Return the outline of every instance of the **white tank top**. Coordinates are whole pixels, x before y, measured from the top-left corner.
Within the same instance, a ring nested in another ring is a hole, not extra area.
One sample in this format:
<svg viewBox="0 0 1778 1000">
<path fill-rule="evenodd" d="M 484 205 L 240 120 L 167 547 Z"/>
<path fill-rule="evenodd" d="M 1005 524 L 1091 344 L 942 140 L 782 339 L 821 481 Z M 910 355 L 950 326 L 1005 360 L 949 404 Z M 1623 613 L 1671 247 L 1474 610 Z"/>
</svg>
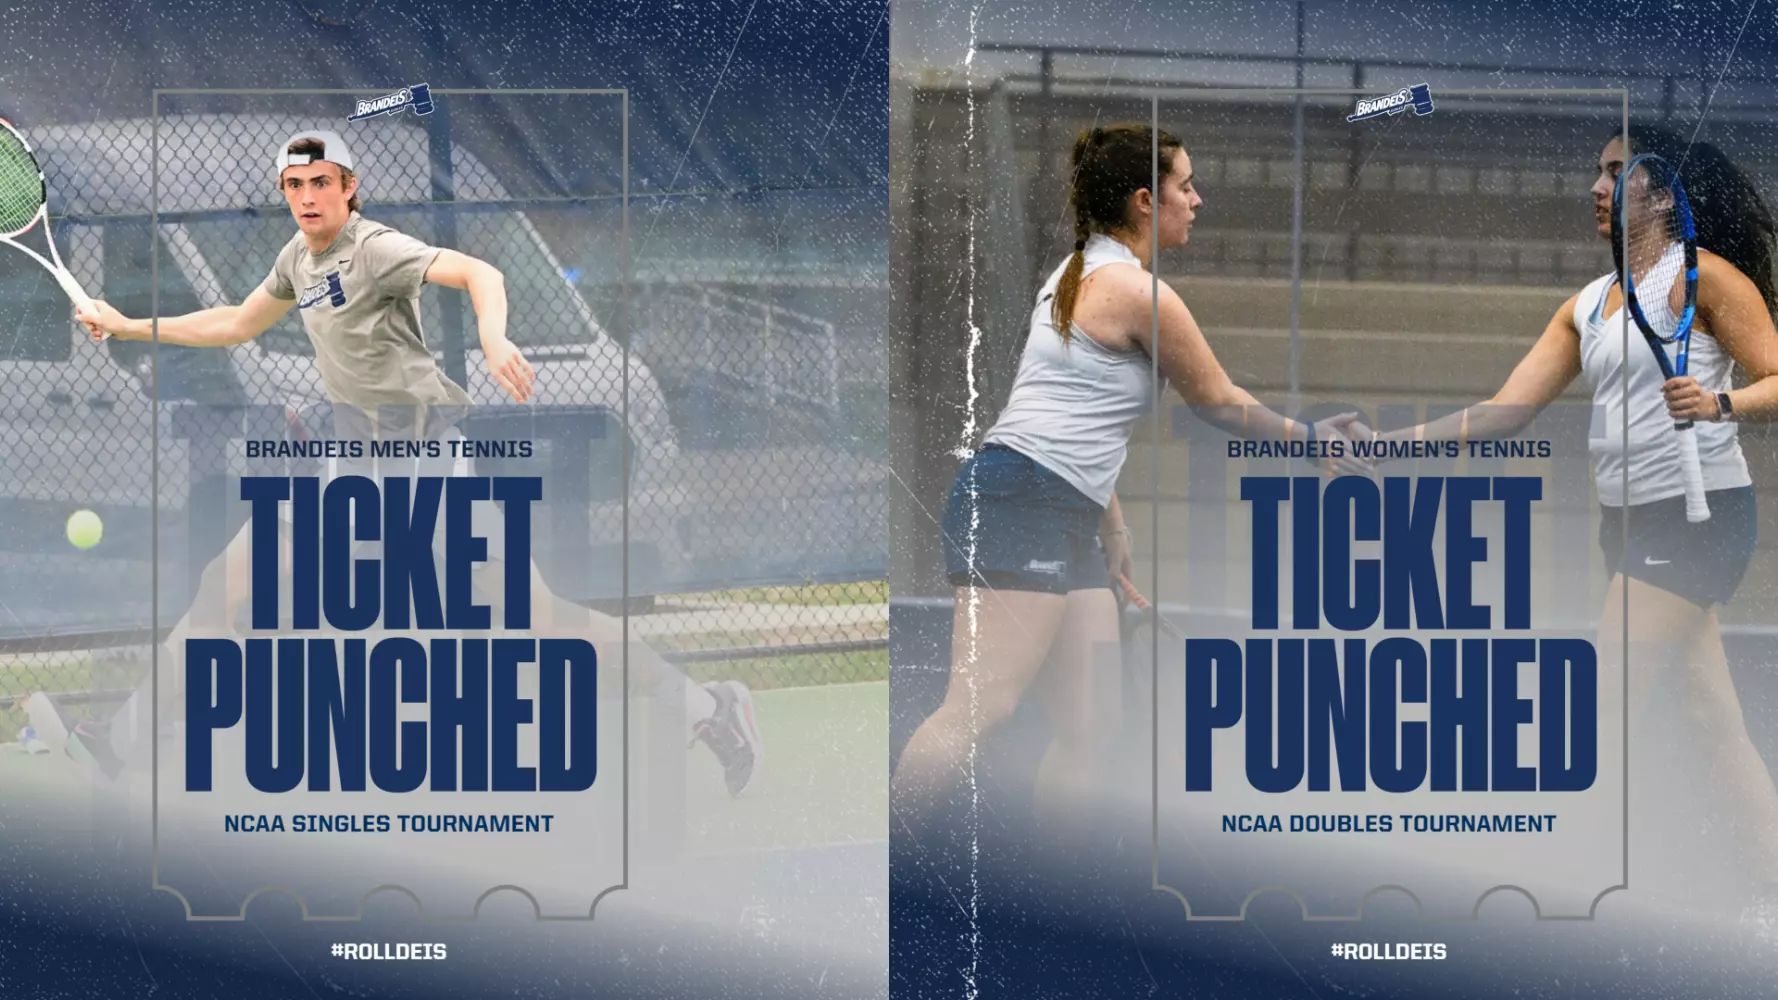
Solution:
<svg viewBox="0 0 1778 1000">
<path fill-rule="evenodd" d="M 1584 288 L 1574 306 L 1584 375 L 1593 389 L 1595 408 L 1589 448 L 1600 503 L 1612 507 L 1633 506 L 1684 495 L 1677 439 L 1662 396 L 1663 377 L 1652 351 L 1632 319 L 1629 324 L 1628 448 L 1624 434 L 1624 332 L 1621 306 L 1609 316 L 1602 315 L 1605 301 L 1616 278 L 1615 273 L 1602 276 Z M 1718 490 L 1752 484 L 1733 422 L 1697 422 L 1695 426 L 1705 489 Z M 1688 372 L 1707 391 L 1728 391 L 1734 360 L 1705 330 L 1694 328 L 1690 341 Z M 1669 309 L 1649 318 L 1662 333 L 1661 322 L 1674 323 Z M 1650 288 L 1645 300 L 1663 301 L 1667 289 Z M 1630 489 L 1626 499 L 1623 489 L 1626 462 Z"/>
<path fill-rule="evenodd" d="M 1040 291 L 1031 315 L 1027 339 L 1009 401 L 983 441 L 1013 448 L 1048 468 L 1102 507 L 1108 504 L 1126 456 L 1128 438 L 1137 420 L 1152 409 L 1155 392 L 1151 358 L 1141 349 L 1121 353 L 1104 347 L 1074 324 L 1071 340 L 1065 343 L 1051 320 L 1054 292 L 1068 263 L 1063 261 Z M 1105 235 L 1095 235 L 1086 244 L 1083 278 L 1104 265 L 1120 263 L 1140 267 L 1140 261 L 1128 247 Z"/>
</svg>

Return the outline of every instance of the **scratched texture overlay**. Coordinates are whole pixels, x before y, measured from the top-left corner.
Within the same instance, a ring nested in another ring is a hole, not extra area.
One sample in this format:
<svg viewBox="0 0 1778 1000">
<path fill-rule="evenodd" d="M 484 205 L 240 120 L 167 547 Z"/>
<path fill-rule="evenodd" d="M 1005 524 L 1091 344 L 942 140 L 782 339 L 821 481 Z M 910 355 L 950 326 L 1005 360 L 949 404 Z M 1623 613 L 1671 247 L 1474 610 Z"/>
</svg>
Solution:
<svg viewBox="0 0 1778 1000">
<path fill-rule="evenodd" d="M 421 298 L 420 327 L 437 331 L 445 370 L 456 368 L 469 402 L 431 396 L 432 406 L 381 405 L 331 371 L 294 314 L 264 336 L 255 367 L 192 374 L 177 388 L 155 507 L 187 524 L 162 536 L 155 563 L 170 633 L 150 671 L 154 682 L 124 706 L 113 743 L 153 772 L 146 782 L 157 885 L 185 898 L 194 918 L 238 917 L 253 893 L 274 887 L 292 894 L 311 918 L 354 916 L 366 891 L 398 886 L 427 912 L 472 917 L 477 899 L 497 885 L 522 888 L 545 917 L 587 917 L 603 890 L 625 883 L 628 720 L 628 661 L 648 657 L 654 687 L 666 691 L 668 666 L 644 643 L 625 657 L 621 619 L 574 604 L 599 593 L 592 575 L 624 553 L 624 428 L 634 428 L 636 467 L 652 480 L 662 462 L 663 399 L 647 367 L 632 371 L 616 339 L 562 276 L 527 207 L 566 232 L 606 230 L 619 273 L 628 257 L 623 212 L 623 94 L 456 95 L 445 90 L 430 113 L 350 122 L 346 135 L 370 219 L 494 264 L 505 274 L 510 328 L 543 368 L 536 400 L 520 406 L 495 383 L 482 356 L 474 303 L 440 294 L 432 316 Z M 156 119 L 155 212 L 217 251 L 216 281 L 226 299 L 245 298 L 288 236 L 284 213 L 217 223 L 194 197 L 254 201 L 269 173 L 253 162 L 288 135 L 327 124 L 337 95 L 165 94 Z M 488 145 L 477 133 L 530 115 L 619 139 L 620 159 L 596 168 L 617 178 L 617 199 L 571 190 L 558 198 L 496 181 L 470 150 Z M 318 329 L 400 295 L 371 240 L 321 258 L 298 277 L 296 310 Z M 160 273 L 197 271 L 200 246 L 169 253 Z M 238 405 L 282 390 L 300 405 Z M 444 209 L 423 204 L 428 188 L 455 195 Z M 335 379 L 309 400 L 304 375 Z M 525 498 L 494 496 L 500 483 L 525 485 Z M 353 801 L 338 832 L 340 794 Z M 359 841 L 346 853 L 328 832 Z M 263 842 L 301 833 L 279 851 Z M 479 485 L 480 500 L 449 480 Z"/>
<path fill-rule="evenodd" d="M 0 615 L 5 945 L 0 984 L 30 996 L 110 996 L 879 995 L 887 991 L 885 357 L 886 5 L 836 3 L 793 13 L 763 4 L 647 5 L 594 17 L 563 9 L 307 2 L 249 12 L 225 5 L 65 8 L 14 40 L 4 110 L 39 151 L 61 256 L 90 293 L 132 317 L 170 317 L 246 299 L 298 229 L 275 186 L 278 142 L 303 129 L 334 131 L 352 151 L 366 218 L 500 269 L 510 337 L 537 374 L 532 398 L 515 402 L 489 373 L 479 290 L 424 286 L 415 317 L 435 363 L 469 398 L 460 408 L 360 407 L 332 396 L 297 308 L 251 342 L 211 347 L 87 340 L 52 279 L 19 253 L 0 266 L 12 311 L 0 367 L 9 388 Z M 291 289 L 304 309 L 348 310 L 383 291 L 353 279 L 363 251 Z M 288 549 L 228 550 L 280 518 Z M 359 101 L 406 93 L 399 112 L 350 122 Z M 515 571 L 463 587 L 470 563 L 501 556 Z M 69 515 L 94 512 L 103 534 L 70 539 Z M 244 495 L 269 484 L 296 497 L 255 508 Z M 530 605 L 530 621 L 506 619 L 489 592 Z M 351 959 L 343 944 L 432 958 Z M 535 497 L 471 498 L 462 485 L 518 489 Z M 470 603 L 496 606 L 487 622 L 461 614 Z M 62 51 L 62 73 L 27 55 Z M 321 447 L 365 456 L 330 464 Z"/>
<path fill-rule="evenodd" d="M 1434 429 L 1436 450 L 1383 462 L 1373 479 L 1281 458 L 1246 457 L 1215 410 L 1163 405 L 1167 425 L 1123 474 L 1157 543 L 1146 581 L 1162 607 L 1183 608 L 1186 642 L 1131 650 L 1149 665 L 1157 883 L 1177 891 L 1192 917 L 1238 916 L 1256 889 L 1281 885 L 1297 895 L 1309 917 L 1353 916 L 1379 886 L 1402 887 L 1432 916 L 1466 915 L 1495 886 L 1518 886 L 1547 914 L 1587 914 L 1599 894 L 1622 881 L 1623 863 L 1622 658 L 1600 664 L 1592 621 L 1604 596 L 1587 471 L 1591 409 L 1578 383 L 1575 401 L 1524 414 L 1503 406 L 1471 415 L 1471 430 L 1508 422 L 1513 451 L 1473 449 Z M 1244 185 L 1239 154 L 1267 144 L 1284 150 L 1295 101 L 1264 108 L 1202 99 L 1167 109 L 1199 135 L 1206 190 L 1203 224 L 1174 256 L 1181 295 L 1222 344 L 1226 369 L 1261 392 L 1274 383 L 1308 421 L 1357 410 L 1379 431 L 1409 428 L 1489 396 L 1506 375 L 1562 304 L 1563 293 L 1523 291 L 1525 265 L 1546 281 L 1550 260 L 1579 259 L 1603 274 L 1611 265 L 1595 227 L 1557 224 L 1591 214 L 1582 198 L 1535 195 L 1524 151 L 1505 138 L 1533 119 L 1570 138 L 1575 163 L 1614 132 L 1605 96 L 1515 97 L 1510 108 L 1482 110 L 1449 93 L 1433 110 L 1349 122 L 1335 115 L 1304 162 L 1302 229 L 1351 226 L 1343 246 L 1324 236 L 1305 241 L 1301 289 L 1248 272 L 1240 234 L 1290 228 L 1290 201 Z M 1472 724 L 1452 729 L 1457 705 L 1470 705 Z M 1410 563 L 1440 583 L 1409 583 Z M 1368 432 L 1355 430 L 1349 451 L 1371 446 Z M 1503 316 L 1502 298 L 1523 310 L 1523 319 Z M 1227 255 L 1198 269 L 1195 254 Z"/>
<path fill-rule="evenodd" d="M 1373 8 L 1334 4 L 1074 6 L 917 2 L 897 6 L 891 99 L 894 419 L 891 593 L 891 989 L 899 995 L 1558 996 L 1572 987 L 1658 996 L 1745 992 L 1762 953 L 1774 758 L 1768 514 L 1747 516 L 1733 544 L 1694 540 L 1704 575 L 1743 575 L 1709 613 L 1622 582 L 1601 547 L 1624 484 L 1598 482 L 1599 455 L 1646 469 L 1662 439 L 1623 431 L 1624 404 L 1596 397 L 1602 349 L 1652 368 L 1643 336 L 1611 304 L 1568 327 L 1563 304 L 1616 270 L 1597 182 L 1627 119 L 1636 143 L 1681 158 L 1708 142 L 1741 176 L 1719 188 L 1753 221 L 1715 229 L 1720 245 L 1769 228 L 1744 190 L 1775 190 L 1757 56 L 1775 41 L 1747 3 L 1666 12 L 1500 4 Z M 948 494 L 1012 392 L 1038 290 L 1073 249 L 1069 148 L 1084 129 L 1153 121 L 1182 140 L 1201 199 L 1184 246 L 1167 233 L 1153 272 L 1185 302 L 1228 379 L 1277 412 L 1313 421 L 1358 414 L 1348 433 L 1497 430 L 1512 448 L 1438 450 L 1355 471 L 1232 450 L 1241 420 L 1163 390 L 1135 426 L 1115 492 L 1133 539 L 1132 581 L 1153 610 L 1128 605 L 1095 640 L 1045 651 L 1029 686 L 994 686 L 1050 627 L 1039 601 L 959 602 L 946 576 L 946 548 L 993 532 L 944 514 Z M 1571 339 L 1538 402 L 1537 413 L 1498 406 L 1437 422 L 1496 395 L 1550 327 Z M 1754 493 L 1772 477 L 1764 429 L 1743 422 L 1737 436 Z M 927 780 L 936 730 L 986 735 L 956 754 L 950 781 Z M 1628 412 L 1663 427 L 1664 405 L 1642 385 Z M 1635 549 L 1638 582 L 1667 565 L 1665 552 Z M 1087 780 L 1060 783 L 1070 752 L 1091 759 Z M 1412 504 L 1424 503 L 1419 556 L 1408 556 Z M 1414 592 L 1403 558 L 1440 582 Z M 1756 383 L 1763 372 L 1738 370 L 1722 388 Z"/>
</svg>

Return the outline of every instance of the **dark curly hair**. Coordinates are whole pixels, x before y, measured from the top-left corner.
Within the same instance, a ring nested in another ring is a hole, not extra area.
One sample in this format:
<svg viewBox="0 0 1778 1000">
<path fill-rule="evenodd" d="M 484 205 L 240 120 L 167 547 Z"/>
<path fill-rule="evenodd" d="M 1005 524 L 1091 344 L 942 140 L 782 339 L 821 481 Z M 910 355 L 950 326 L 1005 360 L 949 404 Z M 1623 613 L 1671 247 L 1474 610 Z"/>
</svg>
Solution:
<svg viewBox="0 0 1778 1000">
<path fill-rule="evenodd" d="M 1751 179 L 1719 149 L 1710 143 L 1690 141 L 1673 130 L 1657 125 L 1641 124 L 1629 128 L 1630 155 L 1656 154 L 1677 168 L 1692 211 L 1699 246 L 1729 261 L 1756 285 L 1769 313 L 1778 312 L 1778 292 L 1774 286 L 1773 263 L 1778 234 L 1773 215 Z M 1609 138 L 1622 138 L 1615 131 Z"/>
</svg>

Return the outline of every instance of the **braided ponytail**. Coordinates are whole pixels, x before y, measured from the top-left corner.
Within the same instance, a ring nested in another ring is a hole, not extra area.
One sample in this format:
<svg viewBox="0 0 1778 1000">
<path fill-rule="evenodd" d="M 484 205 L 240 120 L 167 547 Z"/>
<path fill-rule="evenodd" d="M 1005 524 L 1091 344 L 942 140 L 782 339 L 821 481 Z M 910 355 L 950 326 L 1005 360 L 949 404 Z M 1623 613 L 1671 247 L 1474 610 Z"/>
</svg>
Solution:
<svg viewBox="0 0 1778 1000">
<path fill-rule="evenodd" d="M 1110 232 L 1126 225 L 1127 200 L 1133 193 L 1151 187 L 1153 145 L 1157 140 L 1164 163 L 1184 147 L 1177 137 L 1164 131 L 1156 137 L 1148 125 L 1122 124 L 1084 130 L 1075 139 L 1071 155 L 1071 171 L 1068 196 L 1075 220 L 1075 248 L 1056 286 L 1050 319 L 1065 343 L 1071 342 L 1073 319 L 1085 273 L 1085 247 L 1094 232 Z"/>
<path fill-rule="evenodd" d="M 1065 344 L 1071 342 L 1072 320 L 1084 274 L 1084 250 L 1091 233 L 1090 221 L 1081 201 L 1071 193 L 1075 211 L 1075 238 L 1074 250 L 1058 283 L 1052 305 L 1052 322 Z"/>
</svg>

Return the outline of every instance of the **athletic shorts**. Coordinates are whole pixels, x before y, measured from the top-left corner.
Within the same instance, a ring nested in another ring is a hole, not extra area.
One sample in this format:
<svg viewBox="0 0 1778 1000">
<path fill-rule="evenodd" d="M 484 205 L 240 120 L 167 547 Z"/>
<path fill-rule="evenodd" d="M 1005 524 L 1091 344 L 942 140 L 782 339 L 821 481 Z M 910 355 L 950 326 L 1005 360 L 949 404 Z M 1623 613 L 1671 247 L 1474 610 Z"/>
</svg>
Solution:
<svg viewBox="0 0 1778 1000">
<path fill-rule="evenodd" d="M 1003 445 L 989 444 L 970 458 L 959 472 L 948 497 L 943 522 L 947 572 L 951 585 L 1064 594 L 1073 591 L 1111 587 L 1098 530 L 1105 509 L 1050 470 L 1030 458 Z"/>
<path fill-rule="evenodd" d="M 1623 508 L 1604 507 L 1599 540 L 1608 569 L 1678 595 L 1703 608 L 1725 603 L 1734 595 L 1748 567 L 1757 536 L 1756 494 L 1750 486 L 1708 492 L 1711 518 L 1697 525 L 1686 520 L 1684 496 Z"/>
</svg>

